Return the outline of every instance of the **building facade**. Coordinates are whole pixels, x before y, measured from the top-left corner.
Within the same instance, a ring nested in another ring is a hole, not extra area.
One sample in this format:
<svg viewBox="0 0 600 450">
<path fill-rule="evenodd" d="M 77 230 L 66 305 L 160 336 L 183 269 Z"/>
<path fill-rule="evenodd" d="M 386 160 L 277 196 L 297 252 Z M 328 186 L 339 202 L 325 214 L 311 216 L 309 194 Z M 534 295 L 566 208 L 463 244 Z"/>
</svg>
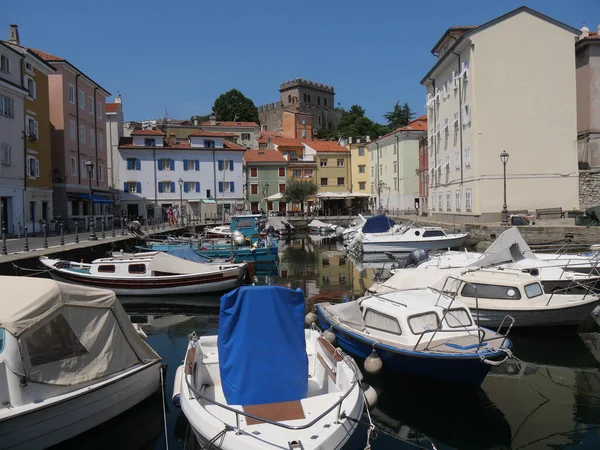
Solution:
<svg viewBox="0 0 600 450">
<path fill-rule="evenodd" d="M 355 138 L 349 137 L 347 142 L 342 142 L 341 145 L 344 145 L 350 151 L 350 162 L 351 166 L 350 175 L 350 180 L 351 192 L 370 193 L 370 165 L 369 154 L 367 146 L 370 142 L 370 138 Z"/>
<path fill-rule="evenodd" d="M 259 150 L 248 150 L 243 154 L 244 164 L 244 180 L 247 203 L 247 208 L 254 212 L 263 211 L 276 211 L 286 213 L 286 203 L 276 194 L 282 194 L 286 187 L 288 162 L 284 156 L 277 150 L 258 149 Z M 269 197 L 278 199 L 269 199 Z"/>
<path fill-rule="evenodd" d="M 429 192 L 429 169 L 428 154 L 429 156 L 428 145 L 427 130 L 421 133 L 419 140 L 419 165 L 418 163 L 419 171 L 419 213 L 426 215 L 429 210 L 428 202 Z"/>
<path fill-rule="evenodd" d="M 48 76 L 50 105 L 50 121 L 52 129 L 53 201 L 54 215 L 65 223 L 68 229 L 72 229 L 76 223 L 81 227 L 88 227 L 90 177 L 92 191 L 93 209 L 92 213 L 96 228 L 100 227 L 104 216 L 112 217 L 110 206 L 113 202 L 109 197 L 108 182 L 106 174 L 107 162 L 107 148 L 105 144 L 106 131 L 105 102 L 109 92 L 64 58 L 36 49 L 29 49 L 36 55 L 54 67 L 56 71 Z M 91 161 L 94 166 L 90 175 L 86 169 L 86 161 Z"/>
<path fill-rule="evenodd" d="M 394 210 L 406 213 L 412 213 L 415 208 L 415 199 L 419 197 L 419 140 L 422 135 L 423 131 L 427 129 L 427 120 L 425 116 L 421 116 L 408 124 L 370 143 L 368 147 L 371 166 L 371 192 L 376 198 L 376 209 L 381 208 L 385 210 Z"/>
<path fill-rule="evenodd" d="M 209 121 L 200 121 L 198 116 L 194 116 L 188 121 L 177 121 L 171 120 L 155 122 L 153 128 L 157 130 L 157 127 L 169 135 L 172 133 L 179 139 L 185 141 L 190 134 L 203 130 L 220 133 L 229 133 L 227 139 L 247 149 L 253 149 L 258 148 L 258 140 L 260 133 L 260 128 L 258 124 L 254 122 L 217 121 L 215 116 L 210 116 Z"/>
<path fill-rule="evenodd" d="M 119 164 L 117 164 L 118 158 L 118 148 L 120 140 L 125 135 L 123 107 L 121 94 L 116 95 L 114 102 L 107 102 L 105 106 L 106 123 L 107 169 L 107 180 L 109 189 L 114 195 L 112 196 L 116 206 L 118 206 L 119 198 L 113 193 L 118 192 L 118 187 L 119 173 L 118 175 Z"/>
<path fill-rule="evenodd" d="M 533 210 L 537 208 L 558 207 L 568 210 L 578 207 L 578 178 L 576 141 L 576 106 L 574 38 L 579 31 L 526 7 L 522 7 L 478 27 L 454 27 L 447 30 L 431 51 L 438 60 L 421 82 L 427 89 L 429 168 L 429 211 L 434 217 L 444 220 L 489 222 L 500 220 L 503 201 L 503 165 L 499 156 L 505 150 L 510 156 L 507 166 L 507 197 L 509 210 Z M 500 60 L 504 69 L 498 70 Z"/>
<path fill-rule="evenodd" d="M 236 210 L 243 210 L 242 156 L 245 149 L 224 139 L 219 133 L 201 131 L 190 134 L 185 142 L 177 142 L 174 136 L 165 139 L 165 133 L 157 130 L 141 130 L 133 132 L 131 138 L 123 137 L 119 146 L 119 181 L 121 205 L 119 213 L 131 217 L 164 217 L 165 210 L 170 207 L 176 207 L 187 214 L 203 217 L 208 209 L 204 204 L 217 203 L 219 213 L 229 214 Z"/>
<path fill-rule="evenodd" d="M 351 174 L 350 155 L 350 151 L 346 148 L 333 141 L 311 140 L 303 141 L 306 155 L 315 155 L 316 164 L 317 168 L 316 173 L 316 180 L 320 192 L 338 192 L 349 193 L 351 190 L 350 178 Z"/>
<path fill-rule="evenodd" d="M 259 106 L 258 111 L 262 131 L 281 131 L 288 137 L 310 139 L 321 129 L 336 129 L 343 112 L 335 107 L 335 94 L 333 86 L 326 85 L 307 80 L 297 78 L 280 84 L 280 100 L 277 102 Z"/>
</svg>

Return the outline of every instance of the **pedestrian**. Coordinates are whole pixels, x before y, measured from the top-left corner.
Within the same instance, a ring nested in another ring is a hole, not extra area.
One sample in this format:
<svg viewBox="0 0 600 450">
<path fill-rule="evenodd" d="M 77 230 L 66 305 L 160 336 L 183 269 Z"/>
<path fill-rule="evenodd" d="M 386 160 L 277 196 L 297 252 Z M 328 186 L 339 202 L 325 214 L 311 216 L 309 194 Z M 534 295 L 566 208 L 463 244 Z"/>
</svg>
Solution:
<svg viewBox="0 0 600 450">
<path fill-rule="evenodd" d="M 173 219 L 174 225 L 180 224 L 179 223 L 178 219 L 179 217 L 179 211 L 177 207 L 175 207 L 173 211 Z"/>
<path fill-rule="evenodd" d="M 169 225 L 170 227 L 173 223 L 173 211 L 171 207 L 170 206 L 167 210 L 167 216 Z"/>
</svg>

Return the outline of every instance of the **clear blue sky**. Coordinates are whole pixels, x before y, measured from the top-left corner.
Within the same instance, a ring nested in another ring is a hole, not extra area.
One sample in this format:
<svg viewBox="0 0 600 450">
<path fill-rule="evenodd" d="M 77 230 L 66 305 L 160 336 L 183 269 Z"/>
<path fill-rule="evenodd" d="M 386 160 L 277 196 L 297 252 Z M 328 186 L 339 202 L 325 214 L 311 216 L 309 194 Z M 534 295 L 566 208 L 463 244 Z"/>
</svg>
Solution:
<svg viewBox="0 0 600 450">
<path fill-rule="evenodd" d="M 383 121 L 382 115 L 398 100 L 407 101 L 417 113 L 424 113 L 424 88 L 418 83 L 435 61 L 429 50 L 450 25 L 479 25 L 524 4 L 579 29 L 585 20 L 592 31 L 600 25 L 600 0 L 441 0 L 419 1 L 391 0 L 207 0 L 156 1 L 106 0 L 100 2 L 65 0 L 53 1 L 43 0 L 1 2 L 0 36 L 6 39 L 9 23 L 18 23 L 22 45 L 37 48 L 64 57 L 113 94 L 122 93 L 126 121 L 162 117 L 166 105 L 171 117 L 185 119 L 195 114 L 208 114 L 216 96 L 232 88 L 238 88 L 258 105 L 279 100 L 279 82 L 299 77 L 333 85 L 336 90 L 336 101 L 346 108 L 359 103 L 373 120 Z"/>
</svg>

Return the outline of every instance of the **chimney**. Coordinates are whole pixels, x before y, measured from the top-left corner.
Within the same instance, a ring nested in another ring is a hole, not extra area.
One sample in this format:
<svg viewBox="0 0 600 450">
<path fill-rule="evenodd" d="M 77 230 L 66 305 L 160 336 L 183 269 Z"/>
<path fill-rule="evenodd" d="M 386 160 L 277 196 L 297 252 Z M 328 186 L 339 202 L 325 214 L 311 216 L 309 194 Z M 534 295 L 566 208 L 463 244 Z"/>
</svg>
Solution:
<svg viewBox="0 0 600 450">
<path fill-rule="evenodd" d="M 169 147 L 175 146 L 177 142 L 175 133 L 169 133 L 167 141 Z"/>
<path fill-rule="evenodd" d="M 18 25 L 16 24 L 10 24 L 9 29 L 9 35 L 8 40 L 11 44 L 20 45 L 20 42 L 18 30 Z"/>
<path fill-rule="evenodd" d="M 589 28 L 587 27 L 585 22 L 583 22 L 583 27 L 580 29 L 581 33 L 580 37 L 578 38 L 581 39 L 588 38 L 589 36 Z"/>
<path fill-rule="evenodd" d="M 370 142 L 371 140 L 370 141 L 370 136 L 366 136 L 366 142 Z"/>
<path fill-rule="evenodd" d="M 198 126 L 199 123 L 198 116 L 193 116 L 192 121 L 194 126 Z"/>
<path fill-rule="evenodd" d="M 122 102 L 122 100 L 120 92 L 118 92 L 116 97 L 115 98 L 115 103 L 121 104 Z"/>
<path fill-rule="evenodd" d="M 211 126 L 215 126 L 217 125 L 216 116 L 212 115 L 209 118 L 210 124 Z"/>
</svg>

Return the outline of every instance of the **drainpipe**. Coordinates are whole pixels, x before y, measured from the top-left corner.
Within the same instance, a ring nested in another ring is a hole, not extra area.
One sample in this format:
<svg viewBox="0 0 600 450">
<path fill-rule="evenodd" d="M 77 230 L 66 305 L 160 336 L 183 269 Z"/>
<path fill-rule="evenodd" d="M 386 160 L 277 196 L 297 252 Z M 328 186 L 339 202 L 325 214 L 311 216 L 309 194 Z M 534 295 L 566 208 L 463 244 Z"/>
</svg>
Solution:
<svg viewBox="0 0 600 450">
<path fill-rule="evenodd" d="M 437 164 L 438 158 L 437 159 L 438 152 L 438 148 L 436 136 L 436 129 L 435 125 L 437 121 L 437 116 L 436 112 L 435 99 L 434 104 L 432 115 L 433 115 L 434 131 L 434 138 L 433 142 L 435 142 L 434 147 L 434 171 L 435 169 L 434 178 L 434 186 L 436 190 L 436 195 L 439 182 L 438 172 L 437 168 Z M 432 83 L 433 93 L 435 97 L 435 80 L 428 78 Z"/>
<path fill-rule="evenodd" d="M 25 131 L 26 129 L 26 119 L 24 113 L 23 118 L 23 124 L 24 126 L 22 134 L 23 138 L 24 164 L 23 172 L 24 178 L 24 187 L 22 195 L 22 203 L 23 227 L 25 227 L 27 222 L 26 215 L 26 200 L 27 178 L 27 139 L 28 137 Z M 25 89 L 24 77 L 25 65 L 24 66 L 25 55 L 21 55 L 21 87 Z M 25 101 L 23 98 L 23 107 L 25 113 Z M 35 223 L 33 223 L 34 231 L 35 233 Z M 8 228 L 8 224 L 4 225 L 9 229 Z M 19 232 L 20 235 L 20 229 Z"/>
<path fill-rule="evenodd" d="M 77 155 L 77 159 L 78 167 L 77 171 L 78 175 L 78 184 L 81 185 L 81 171 L 80 148 L 80 137 L 79 114 L 79 98 L 78 79 L 81 75 L 77 73 L 75 81 L 76 103 L 76 131 Z"/>
<path fill-rule="evenodd" d="M 111 173 L 110 178 L 110 187 L 114 189 L 115 185 L 114 184 L 114 175 L 113 154 L 112 133 L 112 116 L 108 116 L 109 121 L 108 134 L 107 138 L 109 143 L 110 143 L 109 147 L 110 153 Z"/>
<path fill-rule="evenodd" d="M 381 195 L 380 175 L 379 170 L 379 145 L 380 144 L 376 143 L 377 164 L 375 169 L 377 182 L 376 187 L 377 185 L 378 202 L 375 209 L 377 210 L 381 201 L 380 195 Z"/>
<path fill-rule="evenodd" d="M 154 204 L 154 216 L 156 219 L 157 215 L 158 201 L 157 172 L 157 167 L 156 152 L 155 147 L 153 147 L 152 152 L 153 157 L 154 175 L 154 199 L 155 197 Z M 161 210 L 160 215 L 161 221 L 163 217 L 162 212 Z M 146 206 L 144 202 L 144 204 L 144 209 Z"/>
<path fill-rule="evenodd" d="M 94 88 L 94 115 L 95 121 L 94 125 L 95 143 L 95 152 L 96 174 L 96 182 L 98 188 L 100 179 L 99 175 L 98 154 L 98 140 L 97 123 L 98 119 L 97 114 L 97 99 L 96 94 L 98 87 Z"/>
</svg>

